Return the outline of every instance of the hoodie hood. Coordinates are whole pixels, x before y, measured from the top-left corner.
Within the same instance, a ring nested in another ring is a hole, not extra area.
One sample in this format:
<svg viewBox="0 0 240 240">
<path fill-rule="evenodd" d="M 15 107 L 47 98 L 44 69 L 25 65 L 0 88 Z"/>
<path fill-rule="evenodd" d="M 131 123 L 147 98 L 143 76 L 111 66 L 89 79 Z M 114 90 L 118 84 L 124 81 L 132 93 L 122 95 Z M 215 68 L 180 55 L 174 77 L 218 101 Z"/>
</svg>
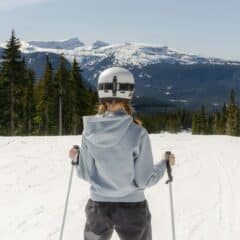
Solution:
<svg viewBox="0 0 240 240">
<path fill-rule="evenodd" d="M 133 122 L 133 117 L 128 114 L 124 111 L 111 112 L 107 111 L 105 115 L 85 116 L 83 118 L 83 125 L 84 129 L 83 133 L 86 141 L 95 146 L 104 148 L 109 147 L 116 145 L 120 142 L 122 138 L 127 132 L 130 126 Z"/>
</svg>

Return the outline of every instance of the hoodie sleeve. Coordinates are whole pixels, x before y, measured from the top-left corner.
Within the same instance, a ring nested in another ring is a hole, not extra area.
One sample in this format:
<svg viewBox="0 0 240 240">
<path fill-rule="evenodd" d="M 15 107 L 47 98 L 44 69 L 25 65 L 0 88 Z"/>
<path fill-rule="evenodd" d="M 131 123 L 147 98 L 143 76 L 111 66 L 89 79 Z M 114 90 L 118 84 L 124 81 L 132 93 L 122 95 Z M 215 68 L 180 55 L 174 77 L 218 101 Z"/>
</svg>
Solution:
<svg viewBox="0 0 240 240">
<path fill-rule="evenodd" d="M 82 141 L 80 149 L 79 162 L 79 163 L 76 167 L 77 171 L 77 175 L 81 178 L 87 181 L 90 181 L 90 177 L 95 168 L 95 162 L 93 158 L 89 153 L 85 140 L 84 133 L 82 136 Z"/>
<path fill-rule="evenodd" d="M 166 168 L 166 160 L 162 160 L 158 163 L 154 165 L 152 151 L 150 140 L 147 132 L 145 129 L 144 133 L 141 138 L 138 148 L 138 154 L 135 155 L 135 183 L 138 187 L 143 188 L 149 187 L 155 185 L 163 176 L 165 172 Z"/>
</svg>

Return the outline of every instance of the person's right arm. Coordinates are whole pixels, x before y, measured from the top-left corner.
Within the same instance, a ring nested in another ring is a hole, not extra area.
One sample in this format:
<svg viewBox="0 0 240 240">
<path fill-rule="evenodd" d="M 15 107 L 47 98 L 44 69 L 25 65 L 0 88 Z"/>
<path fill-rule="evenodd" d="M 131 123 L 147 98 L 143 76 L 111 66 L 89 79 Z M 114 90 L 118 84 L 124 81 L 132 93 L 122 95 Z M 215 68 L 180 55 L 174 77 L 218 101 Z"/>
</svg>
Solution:
<svg viewBox="0 0 240 240">
<path fill-rule="evenodd" d="M 92 172 L 95 168 L 95 163 L 93 158 L 90 154 L 87 147 L 85 140 L 84 133 L 82 136 L 82 141 L 79 153 L 79 161 L 77 165 L 76 166 L 77 173 L 79 177 L 87 181 L 91 180 L 90 179 L 90 176 Z M 72 148 L 69 153 L 69 157 L 73 160 L 76 160 L 77 155 L 77 151 Z"/>
</svg>

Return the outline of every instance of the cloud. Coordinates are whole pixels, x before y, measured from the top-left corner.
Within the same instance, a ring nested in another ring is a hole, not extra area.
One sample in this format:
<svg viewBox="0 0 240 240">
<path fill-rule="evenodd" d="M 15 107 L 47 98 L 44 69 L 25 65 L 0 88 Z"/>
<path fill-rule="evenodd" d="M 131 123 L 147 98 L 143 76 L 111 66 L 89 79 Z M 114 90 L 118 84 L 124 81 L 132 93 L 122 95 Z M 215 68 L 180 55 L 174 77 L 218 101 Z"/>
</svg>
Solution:
<svg viewBox="0 0 240 240">
<path fill-rule="evenodd" d="M 48 1 L 46 0 L 0 0 L 0 11 L 5 11 L 15 8 L 19 6 L 35 4 L 41 2 Z"/>
</svg>

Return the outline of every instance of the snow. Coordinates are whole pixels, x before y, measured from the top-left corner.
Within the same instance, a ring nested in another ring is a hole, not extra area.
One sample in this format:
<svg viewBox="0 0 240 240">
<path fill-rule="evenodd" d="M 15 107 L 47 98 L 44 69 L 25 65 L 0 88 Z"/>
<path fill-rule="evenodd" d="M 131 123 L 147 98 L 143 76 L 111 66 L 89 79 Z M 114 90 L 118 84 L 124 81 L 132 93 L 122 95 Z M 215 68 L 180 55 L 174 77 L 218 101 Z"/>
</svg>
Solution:
<svg viewBox="0 0 240 240">
<path fill-rule="evenodd" d="M 189 54 L 172 49 L 171 49 L 166 46 L 157 45 L 142 43 L 129 42 L 123 43 L 109 44 L 102 41 L 97 41 L 90 45 L 86 45 L 77 38 L 70 38 L 72 39 L 57 41 L 21 41 L 22 45 L 21 49 L 23 53 L 44 52 L 49 52 L 59 54 L 63 54 L 71 63 L 75 57 L 82 67 L 88 67 L 95 66 L 106 59 L 111 59 L 113 65 L 120 66 L 136 66 L 139 68 L 150 65 L 159 63 L 170 64 L 185 64 L 189 65 L 194 64 L 219 64 L 240 65 L 240 61 L 230 61 L 222 59 L 210 57 L 204 57 L 197 55 Z M 6 47 L 6 42 L 0 43 L 0 47 Z M 151 76 L 147 76 L 145 77 L 151 78 Z"/>
<path fill-rule="evenodd" d="M 170 99 L 170 102 L 175 102 L 188 103 L 188 101 L 184 99 Z"/>
<path fill-rule="evenodd" d="M 97 41 L 92 44 L 92 48 L 96 48 L 94 49 L 104 47 L 109 45 L 109 43 L 101 41 Z"/>
<path fill-rule="evenodd" d="M 138 74 L 139 78 L 143 78 L 148 79 L 152 78 L 152 76 L 146 73 L 143 72 L 139 73 L 139 76 Z"/>
<path fill-rule="evenodd" d="M 226 240 L 238 240 L 240 232 L 240 193 L 239 189 L 240 173 L 239 148 L 240 144 L 240 138 L 227 136 L 193 136 L 188 133 L 172 134 L 163 133 L 150 135 L 155 161 L 157 162 L 165 151 L 170 150 L 176 154 L 177 161 L 173 171 L 174 178 L 173 187 L 174 206 L 175 210 L 176 240 L 207 240 L 211 239 Z M 55 240 L 59 238 L 59 233 L 63 212 L 70 170 L 68 151 L 73 144 L 80 144 L 82 136 L 64 136 L 60 137 L 0 137 L 0 154 L 1 158 L 0 165 L 0 190 L 1 194 L 0 203 L 1 208 L 0 221 L 0 235 L 3 240 L 14 240 L 18 239 L 27 240 L 33 239 L 38 240 Z M 172 239 L 171 232 L 171 224 L 168 185 L 165 184 L 166 176 L 155 186 L 146 190 L 146 194 L 152 215 L 153 240 Z M 86 202 L 89 197 L 89 184 L 77 178 L 74 172 L 73 184 L 69 204 L 69 208 L 64 235 L 64 239 L 81 240 L 85 221 L 85 215 L 84 210 Z M 119 240 L 115 233 L 112 239 Z"/>
<path fill-rule="evenodd" d="M 221 64 L 240 65 L 240 61 L 230 61 L 217 58 L 208 57 L 204 57 L 197 55 L 189 54 L 168 48 L 167 46 L 155 45 L 151 44 L 130 42 L 122 43 L 110 44 L 101 41 L 97 41 L 90 45 L 86 45 L 77 38 L 71 38 L 71 39 L 59 41 L 21 41 L 22 45 L 21 49 L 24 53 L 43 52 L 49 52 L 59 54 L 64 54 L 67 59 L 72 62 L 74 57 L 78 60 L 82 67 L 90 67 L 98 64 L 105 59 L 109 58 L 113 61 L 112 64 L 118 66 L 134 66 L 141 67 L 159 63 L 170 64 Z M 0 47 L 5 47 L 5 43 L 0 43 Z"/>
</svg>

